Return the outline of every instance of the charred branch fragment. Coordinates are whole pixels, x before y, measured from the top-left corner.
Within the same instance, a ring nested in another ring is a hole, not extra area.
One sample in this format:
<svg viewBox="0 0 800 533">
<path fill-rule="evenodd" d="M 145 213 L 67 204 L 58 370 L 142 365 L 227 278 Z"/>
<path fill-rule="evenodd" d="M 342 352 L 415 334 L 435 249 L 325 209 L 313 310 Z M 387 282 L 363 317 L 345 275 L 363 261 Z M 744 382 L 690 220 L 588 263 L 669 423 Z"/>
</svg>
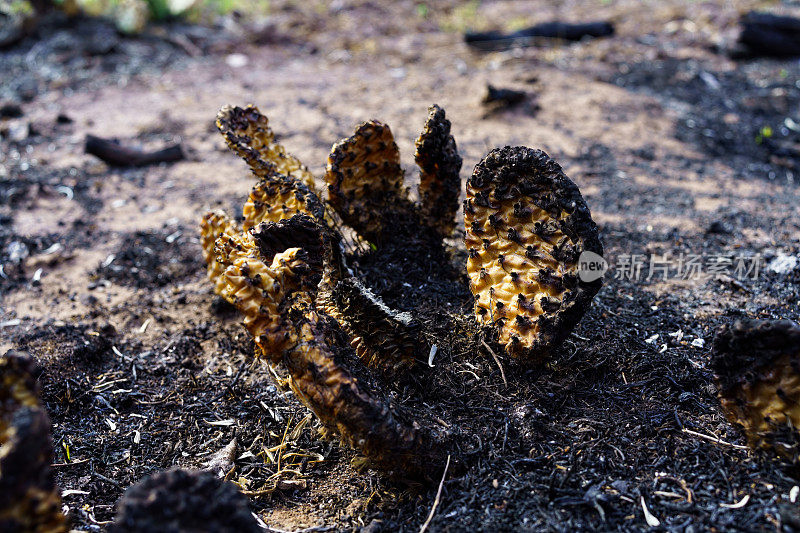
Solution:
<svg viewBox="0 0 800 533">
<path fill-rule="evenodd" d="M 156 151 L 148 152 L 122 145 L 117 141 L 105 139 L 92 135 L 87 135 L 85 142 L 85 152 L 95 156 L 112 166 L 126 167 L 139 166 L 161 163 L 168 163 L 183 160 L 185 156 L 182 147 L 178 144 Z"/>
<path fill-rule="evenodd" d="M 741 23 L 742 29 L 737 41 L 745 55 L 771 57 L 793 57 L 800 56 L 800 19 L 792 17 L 775 15 L 767 13 L 751 12 L 742 17 Z"/>
<path fill-rule="evenodd" d="M 480 50 L 501 50 L 519 46 L 530 46 L 534 44 L 540 39 L 559 39 L 567 41 L 577 41 L 587 38 L 607 37 L 614 34 L 614 26 L 609 22 L 603 21 L 571 24 L 557 21 L 540 24 L 509 33 L 495 31 L 472 33 L 465 33 L 465 43 Z"/>
</svg>

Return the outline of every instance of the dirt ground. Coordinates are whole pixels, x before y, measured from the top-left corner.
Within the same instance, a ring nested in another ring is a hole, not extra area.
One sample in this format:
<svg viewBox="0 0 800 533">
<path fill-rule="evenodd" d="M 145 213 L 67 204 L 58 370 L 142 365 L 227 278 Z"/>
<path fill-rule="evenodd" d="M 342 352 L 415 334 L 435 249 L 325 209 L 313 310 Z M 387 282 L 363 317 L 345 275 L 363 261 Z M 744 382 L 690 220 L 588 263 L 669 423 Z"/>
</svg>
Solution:
<svg viewBox="0 0 800 533">
<path fill-rule="evenodd" d="M 43 368 L 44 400 L 53 420 L 57 478 L 76 529 L 102 531 L 124 489 L 145 475 L 175 465 L 201 467 L 235 439 L 234 461 L 223 473 L 251 497 L 253 509 L 270 528 L 283 531 L 378 530 L 417 531 L 430 512 L 437 485 L 408 485 L 358 466 L 357 454 L 319 436 L 317 424 L 291 394 L 276 388 L 266 368 L 252 361 L 253 346 L 231 310 L 212 295 L 200 253 L 197 221 L 211 207 L 238 214 L 254 180 L 218 134 L 212 121 L 221 105 L 256 103 L 269 118 L 282 143 L 321 178 L 331 144 L 371 117 L 390 123 L 400 148 L 409 185 L 414 185 L 413 143 L 433 102 L 445 107 L 464 162 L 462 180 L 491 148 L 512 144 L 542 148 L 578 183 L 599 227 L 611 270 L 589 313 L 545 368 L 523 369 L 501 357 L 508 384 L 486 350 L 460 351 L 457 342 L 444 342 L 435 367 L 418 370 L 416 393 L 463 425 L 462 464 L 447 475 L 430 530 L 638 530 L 649 526 L 643 507 L 667 529 L 788 529 L 800 527 L 800 506 L 788 500 L 797 473 L 745 448 L 742 434 L 721 416 L 708 361 L 715 327 L 739 317 L 800 319 L 800 215 L 798 208 L 800 65 L 796 60 L 732 59 L 721 50 L 735 35 L 739 14 L 755 8 L 799 14 L 798 8 L 773 2 L 489 1 L 467 3 L 350 1 L 297 3 L 272 1 L 269 23 L 228 16 L 216 27 L 162 26 L 137 37 L 121 37 L 102 21 L 49 17 L 37 34 L 0 55 L 0 103 L 18 104 L 23 116 L 0 118 L 0 333 L 0 349 L 19 348 L 36 355 Z M 617 31 L 613 38 L 494 52 L 475 52 L 463 43 L 462 29 L 511 29 L 548 20 L 613 20 Z M 756 257 L 763 261 L 755 279 L 707 275 L 694 279 L 627 279 L 614 268 L 627 254 Z M 189 153 L 185 162 L 134 169 L 115 169 L 82 152 L 88 132 L 152 148 L 179 140 Z M 488 110 L 481 102 L 489 84 L 526 91 L 526 102 L 508 109 Z M 441 302 L 456 316 L 470 314 L 471 302 L 464 275 L 455 301 Z M 371 275 L 370 281 L 389 300 L 398 293 L 397 277 Z"/>
</svg>

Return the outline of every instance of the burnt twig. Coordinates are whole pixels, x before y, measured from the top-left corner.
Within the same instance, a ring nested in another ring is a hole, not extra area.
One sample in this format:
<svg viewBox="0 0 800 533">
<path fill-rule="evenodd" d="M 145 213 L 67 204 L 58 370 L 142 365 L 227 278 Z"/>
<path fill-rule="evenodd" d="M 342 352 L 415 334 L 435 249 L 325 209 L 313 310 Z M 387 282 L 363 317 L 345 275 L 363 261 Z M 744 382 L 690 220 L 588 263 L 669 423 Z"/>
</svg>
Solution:
<svg viewBox="0 0 800 533">
<path fill-rule="evenodd" d="M 611 23 L 606 21 L 573 24 L 556 21 L 530 26 L 524 29 L 509 33 L 494 31 L 465 34 L 465 43 L 480 50 L 501 50 L 511 48 L 515 46 L 531 46 L 537 38 L 552 38 L 570 41 L 578 41 L 588 37 L 594 38 L 614 35 L 614 27 Z"/>
<path fill-rule="evenodd" d="M 151 152 L 145 152 L 137 149 L 124 146 L 115 141 L 102 138 L 87 134 L 85 142 L 85 153 L 94 155 L 110 165 L 123 167 L 142 166 L 166 162 L 173 162 L 182 160 L 186 157 L 180 144 L 176 144 L 160 150 Z"/>
<path fill-rule="evenodd" d="M 741 20 L 742 29 L 737 42 L 744 48 L 743 52 L 747 55 L 754 56 L 779 57 L 789 57 L 800 56 L 800 19 L 786 16 L 778 16 L 766 13 L 749 12 Z"/>
</svg>

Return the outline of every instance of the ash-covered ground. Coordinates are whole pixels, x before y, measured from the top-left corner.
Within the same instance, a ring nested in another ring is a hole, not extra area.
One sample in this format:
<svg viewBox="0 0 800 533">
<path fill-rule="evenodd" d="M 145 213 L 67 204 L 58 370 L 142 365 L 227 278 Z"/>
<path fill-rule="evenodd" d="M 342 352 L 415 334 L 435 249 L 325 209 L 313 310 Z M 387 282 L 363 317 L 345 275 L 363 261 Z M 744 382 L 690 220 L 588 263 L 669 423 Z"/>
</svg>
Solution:
<svg viewBox="0 0 800 533">
<path fill-rule="evenodd" d="M 212 295 L 200 253 L 197 222 L 210 207 L 237 213 L 254 180 L 217 133 L 212 120 L 221 105 L 257 103 L 287 148 L 321 177 L 331 144 L 371 117 L 390 124 L 400 147 L 410 186 L 416 182 L 412 145 L 433 102 L 445 108 L 464 161 L 462 180 L 492 147 L 519 144 L 546 150 L 579 186 L 599 227 L 611 269 L 587 316 L 546 367 L 526 370 L 499 354 L 506 380 L 488 351 L 465 342 L 471 303 L 465 280 L 438 284 L 438 292 L 420 295 L 431 330 L 442 335 L 435 366 L 415 369 L 416 385 L 395 392 L 399 400 L 447 412 L 465 434 L 456 468 L 447 475 L 430 530 L 638 530 L 648 526 L 642 505 L 666 528 L 768 529 L 799 527 L 800 508 L 788 500 L 797 473 L 745 448 L 743 436 L 720 413 L 708 360 L 715 327 L 741 317 L 799 319 L 800 216 L 798 206 L 800 64 L 794 60 L 730 59 L 719 47 L 735 35 L 738 15 L 763 3 L 516 2 L 487 1 L 462 4 L 455 2 L 340 2 L 328 7 L 276 1 L 268 24 L 232 18 L 215 28 L 160 26 L 139 37 L 121 37 L 100 21 L 47 18 L 38 33 L 0 55 L 0 101 L 20 107 L 21 116 L 0 119 L 0 277 L 2 349 L 27 349 L 42 363 L 44 399 L 54 424 L 57 479 L 69 509 L 76 529 L 102 531 L 124 489 L 145 475 L 175 465 L 221 464 L 217 453 L 236 441 L 223 475 L 240 485 L 265 523 L 278 530 L 419 530 L 434 501 L 436 486 L 402 484 L 371 470 L 358 470 L 356 454 L 318 436 L 318 425 L 291 395 L 275 387 L 266 367 L 252 363 L 253 346 L 232 310 Z M 618 33 L 613 38 L 486 53 L 465 46 L 462 29 L 509 29 L 550 20 L 613 20 Z M 82 153 L 88 132 L 151 148 L 181 141 L 189 158 L 177 163 L 121 171 Z M 373 287 L 399 308 L 415 306 L 402 283 L 425 282 L 364 260 L 363 274 Z M 489 85 L 525 91 L 526 103 L 489 111 L 481 102 Z M 680 279 L 677 258 L 700 257 L 702 275 Z M 456 272 L 464 253 L 459 234 L 451 242 Z M 627 261 L 642 261 L 638 277 Z M 736 271 L 736 262 L 759 270 Z M 664 274 L 664 255 L 673 267 Z"/>
</svg>

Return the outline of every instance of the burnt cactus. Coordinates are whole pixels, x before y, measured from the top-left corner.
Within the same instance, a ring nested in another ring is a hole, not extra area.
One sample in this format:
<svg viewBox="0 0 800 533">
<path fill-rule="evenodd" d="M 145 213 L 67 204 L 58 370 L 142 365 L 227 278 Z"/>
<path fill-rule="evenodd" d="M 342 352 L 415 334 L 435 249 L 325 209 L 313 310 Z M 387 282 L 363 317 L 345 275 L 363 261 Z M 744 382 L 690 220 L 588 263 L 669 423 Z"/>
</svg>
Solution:
<svg viewBox="0 0 800 533">
<path fill-rule="evenodd" d="M 218 479 L 212 472 L 173 468 L 147 477 L 127 489 L 120 501 L 114 522 L 107 530 L 111 533 L 136 533 L 145 531 L 169 533 L 211 531 L 223 533 L 230 532 L 257 533 L 263 531 L 250 511 L 248 499 L 238 491 L 235 484 Z"/>
<path fill-rule="evenodd" d="M 54 475 L 50 466 L 53 461 L 53 450 L 50 420 L 39 400 L 40 391 L 36 378 L 38 373 L 36 364 L 29 356 L 11 351 L 0 357 L 0 531 L 19 531 L 41 533 L 58 533 L 68 531 L 66 518 L 61 512 L 60 492 L 55 484 Z"/>
<path fill-rule="evenodd" d="M 420 169 L 420 181 L 419 186 L 420 208 L 427 225 L 436 228 L 442 236 L 449 236 L 455 228 L 455 217 L 458 210 L 461 187 L 460 172 L 462 165 L 462 159 L 458 153 L 454 137 L 450 134 L 451 124 L 446 118 L 444 109 L 436 105 L 429 107 L 429 115 L 422 132 L 416 142 L 415 161 Z"/>
<path fill-rule="evenodd" d="M 276 173 L 292 177 L 304 183 L 309 186 L 313 186 L 313 176 L 303 164 L 295 157 L 287 152 L 283 146 L 275 142 L 275 135 L 270 127 L 267 117 L 261 114 L 255 106 L 248 106 L 244 108 L 231 106 L 224 106 L 218 114 L 216 124 L 230 148 L 242 157 L 250 166 L 256 175 L 262 178 L 268 177 Z"/>
<path fill-rule="evenodd" d="M 510 355 L 540 361 L 565 338 L 582 316 L 600 287 L 602 281 L 582 282 L 578 272 L 578 260 L 582 252 L 589 251 L 602 255 L 603 250 L 588 208 L 577 187 L 563 172 L 560 166 L 541 151 L 522 147 L 494 149 L 477 166 L 467 182 L 467 198 L 464 204 L 465 240 L 468 253 L 467 268 L 472 292 L 476 296 L 475 313 L 480 323 L 491 329 Z"/>
<path fill-rule="evenodd" d="M 423 249 L 427 268 L 436 268 L 432 257 L 446 261 L 442 239 L 453 232 L 461 187 L 459 175 L 461 161 L 443 109 L 432 105 L 414 156 L 420 168 L 419 203 L 412 201 L 405 186 L 398 148 L 388 126 L 373 120 L 359 125 L 354 135 L 333 145 L 324 179 L 328 195 L 327 203 L 320 201 L 295 158 L 281 168 L 286 151 L 276 145 L 267 120 L 253 107 L 222 109 L 218 123 L 230 146 L 249 163 L 259 182 L 244 207 L 245 225 L 241 230 L 219 212 L 207 214 L 201 225 L 203 249 L 215 291 L 239 309 L 265 360 L 283 369 L 296 396 L 317 415 L 324 427 L 382 467 L 425 477 L 442 466 L 458 435 L 458 429 L 432 417 L 411 416 L 388 392 L 399 371 L 427 358 L 431 343 L 413 309 L 403 312 L 393 309 L 348 266 L 348 256 L 358 262 L 361 256 L 347 254 L 337 224 L 339 220 L 352 228 L 374 252 L 403 257 L 405 251 Z M 578 258 L 583 251 L 602 253 L 596 227 L 577 188 L 542 151 L 509 147 L 492 152 L 478 164 L 468 183 L 465 206 L 467 266 L 478 322 L 512 355 L 525 362 L 540 362 L 573 329 L 602 282 L 584 283 L 578 278 Z"/>
<path fill-rule="evenodd" d="M 714 341 L 714 354 L 712 360 L 721 406 L 728 420 L 743 428 L 751 448 L 768 450 L 796 464 L 800 452 L 800 358 L 800 326 L 790 321 L 746 320 L 723 326 L 718 331 Z"/>
</svg>

